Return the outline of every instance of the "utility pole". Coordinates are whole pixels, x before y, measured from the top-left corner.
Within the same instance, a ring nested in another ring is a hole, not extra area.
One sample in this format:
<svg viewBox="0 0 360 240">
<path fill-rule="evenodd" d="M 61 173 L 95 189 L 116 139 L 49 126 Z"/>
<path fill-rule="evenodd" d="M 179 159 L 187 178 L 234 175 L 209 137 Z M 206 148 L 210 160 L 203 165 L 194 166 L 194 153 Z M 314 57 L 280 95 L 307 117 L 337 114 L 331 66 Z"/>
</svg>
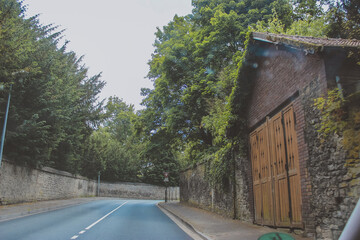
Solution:
<svg viewBox="0 0 360 240">
<path fill-rule="evenodd" d="M 166 203 L 168 199 L 167 198 L 167 184 L 169 181 L 169 173 L 167 172 L 162 173 L 164 174 L 164 178 L 165 188 L 165 201 Z"/>
<path fill-rule="evenodd" d="M 7 122 L 9 110 L 11 97 L 12 85 L 11 83 L 10 88 L 8 98 L 6 110 L 5 115 L 3 129 L 1 137 L 0 155 L 0 168 L 1 166 L 2 159 L 3 153 L 4 144 L 5 140 L 5 137 Z"/>
<path fill-rule="evenodd" d="M 99 170 L 98 174 L 98 178 L 97 191 L 97 195 L 99 198 L 100 194 L 100 177 L 101 173 Z"/>
<path fill-rule="evenodd" d="M 165 202 L 167 202 L 167 186 L 166 184 L 165 195 Z"/>
<path fill-rule="evenodd" d="M 0 153 L 0 168 L 1 166 L 3 154 L 3 151 L 5 139 L 5 135 L 6 131 L 8 117 L 10 104 L 12 87 L 13 86 L 13 82 L 11 82 L 9 91 L 7 105 L 4 119 L 3 130 L 1 136 Z M 11 75 L 14 77 L 18 75 L 19 74 L 28 73 L 28 71 L 26 70 L 18 70 L 20 71 L 13 72 Z M 22 79 L 18 80 L 21 81 L 22 81 Z"/>
</svg>

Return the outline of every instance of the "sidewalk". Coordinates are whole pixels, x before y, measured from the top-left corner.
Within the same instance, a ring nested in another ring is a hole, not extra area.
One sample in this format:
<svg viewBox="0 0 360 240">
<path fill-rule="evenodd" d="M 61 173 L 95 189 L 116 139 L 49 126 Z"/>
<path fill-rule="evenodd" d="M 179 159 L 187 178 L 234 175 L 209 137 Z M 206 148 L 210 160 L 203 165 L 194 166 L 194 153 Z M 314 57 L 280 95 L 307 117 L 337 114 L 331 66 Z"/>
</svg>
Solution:
<svg viewBox="0 0 360 240">
<path fill-rule="evenodd" d="M 256 240 L 264 234 L 272 232 L 279 232 L 288 233 L 288 229 L 275 229 L 256 225 L 226 218 L 214 213 L 200 209 L 184 205 L 178 202 L 171 202 L 165 203 L 159 203 L 159 207 L 163 208 L 174 215 L 191 228 L 203 239 L 226 240 Z M 299 235 L 291 234 L 296 240 L 304 240 L 310 238 L 303 238 Z"/>
<path fill-rule="evenodd" d="M 43 201 L 26 203 L 10 205 L 6 205 L 0 206 L 0 222 L 8 220 L 14 219 L 25 216 L 30 215 L 36 214 L 44 212 L 51 211 L 68 207 L 97 200 L 102 199 L 101 197 L 89 197 L 87 198 L 79 198 L 69 199 L 57 200 Z"/>
</svg>

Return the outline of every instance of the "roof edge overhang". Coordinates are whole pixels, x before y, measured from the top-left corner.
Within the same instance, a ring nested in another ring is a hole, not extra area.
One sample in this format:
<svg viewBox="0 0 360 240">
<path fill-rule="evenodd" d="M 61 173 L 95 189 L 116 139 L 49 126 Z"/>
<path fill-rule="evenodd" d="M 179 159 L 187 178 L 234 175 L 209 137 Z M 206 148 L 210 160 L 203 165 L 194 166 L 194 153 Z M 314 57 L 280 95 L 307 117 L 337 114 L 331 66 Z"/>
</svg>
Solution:
<svg viewBox="0 0 360 240">
<path fill-rule="evenodd" d="M 266 43 L 275 45 L 276 46 L 282 46 L 288 48 L 300 50 L 305 52 L 305 54 L 313 54 L 317 52 L 323 52 L 326 50 L 333 50 L 340 49 L 348 51 L 349 50 L 360 50 L 360 47 L 343 45 L 345 46 L 335 45 L 326 45 L 307 42 L 300 39 L 296 40 L 290 38 L 295 36 L 279 34 L 275 34 L 256 32 L 252 32 L 251 37 L 253 40 Z"/>
</svg>

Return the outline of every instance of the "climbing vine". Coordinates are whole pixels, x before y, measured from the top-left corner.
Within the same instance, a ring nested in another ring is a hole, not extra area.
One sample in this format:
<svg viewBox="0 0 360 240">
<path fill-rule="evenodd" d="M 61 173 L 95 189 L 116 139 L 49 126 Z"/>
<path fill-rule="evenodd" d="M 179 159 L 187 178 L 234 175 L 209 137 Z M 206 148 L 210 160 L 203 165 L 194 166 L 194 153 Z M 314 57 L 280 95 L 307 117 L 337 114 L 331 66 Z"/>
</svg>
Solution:
<svg viewBox="0 0 360 240">
<path fill-rule="evenodd" d="M 208 168 L 207 175 L 209 182 L 213 185 L 222 185 L 224 188 L 227 184 L 227 180 L 234 177 L 234 163 L 235 159 L 234 154 L 242 156 L 246 156 L 247 152 L 247 139 L 246 116 L 248 101 L 251 93 L 253 73 L 255 72 L 251 58 L 251 44 L 249 44 L 251 40 L 251 33 L 248 32 L 245 43 L 245 50 L 234 57 L 234 60 L 237 64 L 237 68 L 233 70 L 233 75 L 234 75 L 232 92 L 227 98 L 227 103 L 223 112 L 226 115 L 227 121 L 222 129 L 225 131 L 221 133 L 222 138 L 220 146 L 217 151 L 208 158 Z"/>
<path fill-rule="evenodd" d="M 322 142 L 326 141 L 327 138 L 334 134 L 339 135 L 343 137 L 343 144 L 344 148 L 347 152 L 348 158 L 355 159 L 360 158 L 360 107 L 358 103 L 360 102 L 360 92 L 354 93 L 346 97 L 343 97 L 343 92 L 337 88 L 329 90 L 327 95 L 314 100 L 314 105 L 320 112 L 320 123 L 317 129 Z"/>
</svg>

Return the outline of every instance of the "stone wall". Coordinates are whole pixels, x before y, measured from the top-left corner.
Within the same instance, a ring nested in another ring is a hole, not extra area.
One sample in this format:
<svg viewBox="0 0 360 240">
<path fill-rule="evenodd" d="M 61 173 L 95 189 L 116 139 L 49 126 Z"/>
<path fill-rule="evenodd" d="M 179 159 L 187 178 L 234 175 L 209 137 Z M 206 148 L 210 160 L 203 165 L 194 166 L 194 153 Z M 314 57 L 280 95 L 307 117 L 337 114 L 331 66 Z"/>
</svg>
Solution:
<svg viewBox="0 0 360 240">
<path fill-rule="evenodd" d="M 180 196 L 180 201 L 185 202 L 192 205 L 207 209 L 212 209 L 212 190 L 209 183 L 205 178 L 205 164 L 200 164 L 194 168 L 190 168 L 180 174 L 180 187 L 181 191 Z"/>
<path fill-rule="evenodd" d="M 138 183 L 100 183 L 100 196 L 113 197 L 123 198 L 144 199 L 163 200 L 165 197 L 165 187 L 152 185 L 148 184 Z"/>
<path fill-rule="evenodd" d="M 319 111 L 313 105 L 313 99 L 320 96 L 314 91 L 308 91 L 303 97 L 303 102 L 305 111 L 306 125 L 304 130 L 309 151 L 309 158 L 307 163 L 307 167 L 311 181 L 311 195 L 310 200 L 311 204 L 310 208 L 311 212 L 310 215 L 314 218 L 315 236 L 316 239 L 338 239 L 360 196 L 360 158 L 354 159 L 349 159 L 346 151 L 343 147 L 343 137 L 336 134 L 331 135 L 325 140 L 320 138 L 317 130 L 320 123 Z"/>
<path fill-rule="evenodd" d="M 249 158 L 239 157 L 236 160 L 236 169 L 235 173 L 236 189 L 236 194 L 235 198 L 236 200 L 235 209 L 235 213 L 234 218 L 244 221 L 252 223 L 254 214 L 253 202 L 253 198 L 252 194 L 253 192 L 252 187 L 253 189 L 251 170 L 251 166 L 249 163 Z"/>
<path fill-rule="evenodd" d="M 45 200 L 62 199 L 80 197 L 88 197 L 97 195 L 97 181 L 87 179 L 80 176 L 76 176 L 66 172 L 56 170 L 51 168 L 33 169 L 16 165 L 3 159 L 0 171 L 0 205 Z M 101 182 L 100 187 L 100 196 L 107 197 L 131 198 L 144 199 L 165 199 L 165 187 L 136 183 L 111 183 Z M 174 198 L 179 198 L 179 189 L 172 188 L 169 193 Z"/>
<path fill-rule="evenodd" d="M 249 173 L 248 164 L 243 164 L 248 159 L 238 158 L 236 161 L 235 181 L 229 177 L 223 180 L 222 187 L 218 186 L 214 186 L 212 187 L 206 177 L 206 163 L 199 164 L 193 168 L 189 168 L 180 174 L 180 201 L 187 204 L 212 211 L 228 217 L 237 219 L 248 222 L 253 222 L 253 211 L 251 205 L 252 198 L 250 195 L 250 188 L 252 188 L 251 177 L 247 174 Z M 234 186 L 234 181 L 235 183 L 235 189 Z"/>
<path fill-rule="evenodd" d="M 190 168 L 184 171 L 180 175 L 180 201 L 187 204 L 212 211 L 231 218 L 235 217 L 234 208 L 234 194 L 233 189 L 234 185 L 230 178 L 224 179 L 223 187 L 215 186 L 211 186 L 206 178 L 207 167 L 205 163 L 202 163 L 193 168 Z"/>
<path fill-rule="evenodd" d="M 43 168 L 43 170 L 27 168 L 22 166 L 18 166 L 7 161 L 3 161 L 0 170 L 0 198 L 1 204 L 8 204 L 33 201 L 56 199 L 60 199 L 89 196 L 96 196 L 97 185 L 95 181 L 88 180 L 82 177 L 76 177 L 66 172 L 60 171 L 50 168 Z"/>
</svg>

